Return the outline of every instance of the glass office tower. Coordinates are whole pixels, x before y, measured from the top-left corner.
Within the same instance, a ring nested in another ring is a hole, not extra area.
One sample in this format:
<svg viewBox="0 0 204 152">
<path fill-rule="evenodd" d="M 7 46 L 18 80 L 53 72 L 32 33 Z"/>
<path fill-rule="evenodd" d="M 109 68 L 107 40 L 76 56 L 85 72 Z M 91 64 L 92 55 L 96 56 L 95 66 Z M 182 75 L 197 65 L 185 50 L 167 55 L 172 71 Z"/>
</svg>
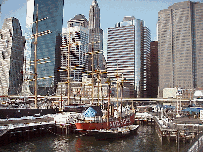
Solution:
<svg viewBox="0 0 204 152">
<path fill-rule="evenodd" d="M 63 15 L 63 10 L 64 0 L 34 0 L 34 4 L 33 21 L 36 21 L 36 17 L 37 5 L 38 3 L 38 19 L 42 19 L 43 18 L 48 17 L 48 19 L 38 22 L 38 33 L 49 30 L 53 33 L 46 35 L 45 35 L 38 37 L 37 50 L 37 59 L 43 59 L 49 57 L 51 62 L 46 63 L 42 64 L 38 63 L 37 68 L 37 74 L 38 78 L 46 78 L 38 80 L 38 94 L 42 95 L 53 94 L 55 91 L 57 82 L 59 81 L 59 75 L 57 71 L 60 66 L 60 56 L 61 52 L 60 48 L 61 42 L 61 38 L 60 34 L 62 33 Z M 31 49 L 31 61 L 34 61 L 34 39 L 32 40 Z M 36 34 L 36 25 L 34 22 L 32 29 L 32 34 Z M 33 91 L 33 87 L 34 83 L 31 83 L 30 86 L 32 93 Z M 32 65 L 30 69 L 34 69 Z M 52 76 L 52 78 L 49 77 Z"/>
</svg>

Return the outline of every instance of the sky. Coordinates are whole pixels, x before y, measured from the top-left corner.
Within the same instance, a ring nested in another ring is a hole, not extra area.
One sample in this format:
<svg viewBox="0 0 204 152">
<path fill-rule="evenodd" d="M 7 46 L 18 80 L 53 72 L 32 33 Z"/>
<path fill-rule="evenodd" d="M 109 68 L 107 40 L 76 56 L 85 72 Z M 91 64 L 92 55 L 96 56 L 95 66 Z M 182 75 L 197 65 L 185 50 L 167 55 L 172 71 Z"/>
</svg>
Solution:
<svg viewBox="0 0 204 152">
<path fill-rule="evenodd" d="M 149 28 L 151 32 L 151 39 L 156 41 L 156 26 L 158 18 L 158 12 L 161 10 L 166 9 L 170 6 L 177 2 L 181 2 L 185 0 L 98 0 L 98 4 L 100 8 L 101 22 L 101 28 L 104 30 L 111 27 L 114 27 L 116 23 L 122 21 L 124 16 L 133 16 L 137 19 L 141 19 L 145 22 L 145 26 Z M 24 36 L 26 23 L 26 18 L 27 0 L 0 0 L 1 6 L 1 20 L 0 25 L 2 26 L 5 18 L 14 17 L 19 19 Z M 93 0 L 64 0 L 64 5 L 63 28 L 67 27 L 67 22 L 77 14 L 84 14 L 87 19 L 89 19 L 89 10 Z M 192 0 L 198 2 L 203 2 L 203 0 Z"/>
</svg>

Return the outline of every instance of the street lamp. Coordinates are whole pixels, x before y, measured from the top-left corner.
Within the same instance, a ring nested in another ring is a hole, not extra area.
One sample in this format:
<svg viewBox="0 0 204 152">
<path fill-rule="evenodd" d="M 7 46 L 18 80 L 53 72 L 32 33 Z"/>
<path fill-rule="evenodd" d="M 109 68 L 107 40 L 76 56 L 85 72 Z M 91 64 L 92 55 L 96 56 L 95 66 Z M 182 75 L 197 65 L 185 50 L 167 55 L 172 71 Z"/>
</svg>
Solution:
<svg viewBox="0 0 204 152">
<path fill-rule="evenodd" d="M 179 89 L 177 91 L 176 98 L 177 96 L 177 105 L 176 103 L 177 108 L 177 112 L 176 117 L 181 117 L 178 112 L 178 94 L 180 97 L 180 92 L 178 91 Z M 180 104 L 181 104 L 181 100 L 180 99 Z M 180 109 L 181 111 L 181 108 Z M 180 106 L 181 106 L 181 105 L 180 105 Z"/>
<path fill-rule="evenodd" d="M 180 114 L 181 112 L 181 92 L 179 92 L 180 98 Z"/>
</svg>

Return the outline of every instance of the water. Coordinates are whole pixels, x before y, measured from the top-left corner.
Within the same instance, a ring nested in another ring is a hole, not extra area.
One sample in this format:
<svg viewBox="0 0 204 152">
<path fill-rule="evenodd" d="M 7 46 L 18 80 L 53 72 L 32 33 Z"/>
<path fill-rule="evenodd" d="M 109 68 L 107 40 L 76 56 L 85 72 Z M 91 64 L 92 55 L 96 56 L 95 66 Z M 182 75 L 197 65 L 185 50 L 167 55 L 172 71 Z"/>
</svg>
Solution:
<svg viewBox="0 0 204 152">
<path fill-rule="evenodd" d="M 144 125 L 145 126 L 140 126 L 137 132 L 129 137 L 118 139 L 106 141 L 96 141 L 94 137 L 88 136 L 81 136 L 78 134 L 70 134 L 66 136 L 60 135 L 48 134 L 30 139 L 26 139 L 25 141 L 19 141 L 16 143 L 11 143 L 8 145 L 0 147 L 0 151 L 13 151 L 28 152 L 41 151 L 45 152 L 50 151 L 48 152 L 62 151 L 75 152 L 73 151 L 80 152 L 110 152 L 108 151 L 115 152 L 143 152 L 177 152 L 177 145 L 173 142 L 169 144 L 168 142 L 164 142 L 162 146 L 156 133 L 154 126 L 150 126 Z M 184 144 L 180 143 L 181 152 L 185 146 Z"/>
</svg>

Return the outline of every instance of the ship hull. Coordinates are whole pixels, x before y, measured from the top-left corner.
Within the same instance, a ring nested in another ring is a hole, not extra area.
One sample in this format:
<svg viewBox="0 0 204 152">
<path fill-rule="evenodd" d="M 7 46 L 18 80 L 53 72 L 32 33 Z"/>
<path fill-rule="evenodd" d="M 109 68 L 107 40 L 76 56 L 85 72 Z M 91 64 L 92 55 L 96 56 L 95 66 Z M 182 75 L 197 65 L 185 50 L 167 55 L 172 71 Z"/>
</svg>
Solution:
<svg viewBox="0 0 204 152">
<path fill-rule="evenodd" d="M 77 131 L 78 130 L 83 130 L 85 131 L 90 130 L 94 130 L 107 129 L 108 127 L 108 123 L 106 122 L 100 122 L 102 123 L 98 122 L 99 123 L 95 122 L 81 122 L 79 123 L 75 123 Z M 131 116 L 124 118 L 120 120 L 112 121 L 109 122 L 109 128 L 114 128 L 126 126 L 131 125 L 134 123 L 135 119 L 135 114 L 132 114 Z"/>
<path fill-rule="evenodd" d="M 119 128 L 114 129 L 110 130 L 101 130 L 97 132 L 98 133 L 94 135 L 96 136 L 94 136 L 96 140 L 103 140 L 116 139 L 130 136 L 135 133 L 136 133 L 139 126 L 140 125 L 130 125 L 128 130 L 120 131 L 118 131 Z M 126 128 L 128 127 L 123 127 Z"/>
<path fill-rule="evenodd" d="M 51 114 L 55 114 L 59 112 L 59 110 L 57 109 L 20 109 L 16 108 L 14 109 L 0 109 L 0 119 L 16 118 L 20 118 L 24 116 L 34 116 L 36 114 L 40 114 L 42 117 L 42 115 Z"/>
</svg>

